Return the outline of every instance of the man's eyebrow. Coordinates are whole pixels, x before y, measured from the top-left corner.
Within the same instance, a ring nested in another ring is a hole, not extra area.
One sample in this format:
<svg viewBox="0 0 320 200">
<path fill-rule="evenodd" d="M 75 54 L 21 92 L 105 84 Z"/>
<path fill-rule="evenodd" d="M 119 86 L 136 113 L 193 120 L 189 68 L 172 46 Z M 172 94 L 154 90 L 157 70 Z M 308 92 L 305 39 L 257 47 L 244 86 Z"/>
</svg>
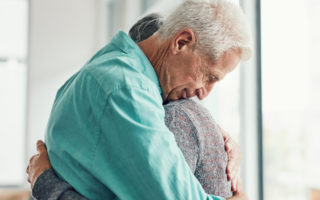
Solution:
<svg viewBox="0 0 320 200">
<path fill-rule="evenodd" d="M 225 77 L 221 74 L 223 74 L 220 70 L 216 70 L 212 73 L 212 77 L 213 76 L 218 80 L 216 81 L 220 81 Z"/>
<path fill-rule="evenodd" d="M 220 81 L 220 77 L 218 75 L 214 74 L 211 74 L 209 75 L 213 77 L 217 80 L 215 81 Z"/>
</svg>

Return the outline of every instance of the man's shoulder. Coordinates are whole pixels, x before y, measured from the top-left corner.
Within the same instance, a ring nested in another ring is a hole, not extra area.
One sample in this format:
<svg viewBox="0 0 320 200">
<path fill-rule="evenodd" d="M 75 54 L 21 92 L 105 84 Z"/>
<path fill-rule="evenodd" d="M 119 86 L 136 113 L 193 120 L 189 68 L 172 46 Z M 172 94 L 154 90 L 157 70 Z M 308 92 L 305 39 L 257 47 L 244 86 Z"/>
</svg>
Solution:
<svg viewBox="0 0 320 200">
<path fill-rule="evenodd" d="M 101 56 L 90 62 L 85 65 L 84 70 L 84 74 L 93 77 L 96 81 L 106 93 L 109 93 L 124 86 L 128 86 L 132 87 L 143 88 L 156 89 L 156 85 L 149 79 L 145 76 L 142 70 L 139 70 L 139 67 L 137 67 L 140 63 L 135 59 L 129 55 L 119 52 L 114 52 Z"/>
</svg>

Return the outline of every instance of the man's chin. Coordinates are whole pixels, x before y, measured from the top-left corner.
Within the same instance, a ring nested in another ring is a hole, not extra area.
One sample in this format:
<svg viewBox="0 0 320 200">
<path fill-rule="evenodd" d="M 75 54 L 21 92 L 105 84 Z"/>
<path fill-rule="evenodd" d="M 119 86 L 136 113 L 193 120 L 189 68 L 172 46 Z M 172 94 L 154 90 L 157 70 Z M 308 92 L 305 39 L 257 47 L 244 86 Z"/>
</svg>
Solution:
<svg viewBox="0 0 320 200">
<path fill-rule="evenodd" d="M 179 100 L 179 98 L 171 96 L 169 96 L 164 100 L 164 104 L 166 104 L 173 101 Z"/>
<path fill-rule="evenodd" d="M 167 95 L 162 95 L 163 100 L 163 104 L 168 104 L 166 103 L 170 102 L 169 96 Z"/>
<path fill-rule="evenodd" d="M 175 97 L 174 99 L 173 90 L 172 90 L 168 93 L 169 92 L 163 93 L 163 96 L 162 94 L 164 104 L 166 104 L 171 101 L 177 100 Z"/>
</svg>

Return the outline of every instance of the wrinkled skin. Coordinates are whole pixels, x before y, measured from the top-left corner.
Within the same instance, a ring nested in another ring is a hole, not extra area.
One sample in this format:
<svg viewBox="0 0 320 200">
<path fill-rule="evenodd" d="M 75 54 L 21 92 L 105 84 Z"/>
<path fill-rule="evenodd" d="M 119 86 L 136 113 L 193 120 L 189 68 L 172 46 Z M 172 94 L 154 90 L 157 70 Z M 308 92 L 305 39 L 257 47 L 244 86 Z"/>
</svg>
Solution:
<svg viewBox="0 0 320 200">
<path fill-rule="evenodd" d="M 214 61 L 203 53 L 196 49 L 196 37 L 192 30 L 188 29 L 184 29 L 179 32 L 173 37 L 167 41 L 163 41 L 160 39 L 158 33 L 137 44 L 145 54 L 151 63 L 157 75 L 163 93 L 162 98 L 165 103 L 171 101 L 197 96 L 201 100 L 205 98 L 209 94 L 216 82 L 221 80 L 239 64 L 241 56 L 241 52 L 239 50 L 231 49 Z"/>
</svg>

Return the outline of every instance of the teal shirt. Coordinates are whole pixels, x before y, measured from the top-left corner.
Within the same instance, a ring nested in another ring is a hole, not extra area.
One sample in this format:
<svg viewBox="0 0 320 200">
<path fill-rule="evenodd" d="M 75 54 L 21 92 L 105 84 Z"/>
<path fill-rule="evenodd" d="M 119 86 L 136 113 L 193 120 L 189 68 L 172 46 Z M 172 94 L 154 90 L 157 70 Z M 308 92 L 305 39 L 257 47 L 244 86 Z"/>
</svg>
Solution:
<svg viewBox="0 0 320 200">
<path fill-rule="evenodd" d="M 184 158 L 175 141 L 174 136 L 165 125 L 164 120 L 165 113 L 162 104 L 161 90 L 156 73 L 147 58 L 134 41 L 129 38 L 124 32 L 119 32 L 113 37 L 112 41 L 93 56 L 80 71 L 75 74 L 58 90 L 47 127 L 45 139 L 51 163 L 58 175 L 72 185 L 76 190 L 89 199 L 110 199 L 147 200 L 156 199 L 173 200 L 189 199 L 193 200 L 218 199 L 222 198 L 206 194 L 202 187 L 190 170 Z"/>
</svg>

